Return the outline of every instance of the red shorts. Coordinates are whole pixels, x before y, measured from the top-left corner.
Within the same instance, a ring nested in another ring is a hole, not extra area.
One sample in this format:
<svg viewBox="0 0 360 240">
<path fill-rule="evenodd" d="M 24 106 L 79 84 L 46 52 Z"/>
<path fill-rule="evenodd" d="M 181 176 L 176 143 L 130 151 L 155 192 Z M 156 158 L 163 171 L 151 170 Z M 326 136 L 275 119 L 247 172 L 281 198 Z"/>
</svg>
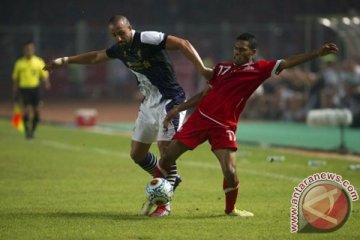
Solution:
<svg viewBox="0 0 360 240">
<path fill-rule="evenodd" d="M 201 114 L 198 109 L 196 109 L 178 132 L 174 135 L 173 139 L 177 140 L 185 145 L 191 150 L 195 148 L 200 144 L 208 140 L 211 146 L 211 150 L 220 149 L 230 149 L 237 150 L 237 144 L 235 135 L 236 127 L 228 127 L 222 126 L 206 117 Z"/>
</svg>

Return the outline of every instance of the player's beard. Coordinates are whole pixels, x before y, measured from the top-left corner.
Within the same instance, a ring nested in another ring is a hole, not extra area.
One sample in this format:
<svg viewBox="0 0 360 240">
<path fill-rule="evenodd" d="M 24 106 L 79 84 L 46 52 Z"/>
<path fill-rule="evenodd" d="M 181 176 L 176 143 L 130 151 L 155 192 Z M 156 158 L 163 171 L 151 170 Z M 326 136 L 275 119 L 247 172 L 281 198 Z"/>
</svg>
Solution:
<svg viewBox="0 0 360 240">
<path fill-rule="evenodd" d="M 118 42 L 119 45 L 124 48 L 130 48 L 132 41 L 127 41 L 129 42 L 126 41 L 122 41 L 124 42 Z"/>
<path fill-rule="evenodd" d="M 127 42 L 118 42 L 118 43 L 121 47 L 125 47 L 127 44 Z"/>
</svg>

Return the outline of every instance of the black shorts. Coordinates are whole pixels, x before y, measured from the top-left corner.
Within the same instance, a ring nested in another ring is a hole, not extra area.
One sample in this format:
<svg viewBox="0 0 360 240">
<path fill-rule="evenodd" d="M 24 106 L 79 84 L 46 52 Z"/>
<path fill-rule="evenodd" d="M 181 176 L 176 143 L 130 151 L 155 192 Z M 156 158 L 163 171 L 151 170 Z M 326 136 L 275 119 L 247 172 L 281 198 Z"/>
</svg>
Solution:
<svg viewBox="0 0 360 240">
<path fill-rule="evenodd" d="M 20 92 L 21 100 L 24 106 L 26 106 L 30 105 L 36 107 L 39 105 L 40 101 L 40 88 L 38 87 L 36 88 L 20 88 Z"/>
</svg>

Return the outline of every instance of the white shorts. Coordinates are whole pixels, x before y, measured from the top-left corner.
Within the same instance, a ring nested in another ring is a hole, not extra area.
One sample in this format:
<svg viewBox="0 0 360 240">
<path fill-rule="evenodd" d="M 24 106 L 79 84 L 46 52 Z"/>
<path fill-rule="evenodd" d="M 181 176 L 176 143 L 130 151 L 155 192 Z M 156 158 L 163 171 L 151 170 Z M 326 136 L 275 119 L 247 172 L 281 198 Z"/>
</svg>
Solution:
<svg viewBox="0 0 360 240">
<path fill-rule="evenodd" d="M 186 113 L 186 111 L 181 112 L 170 124 L 167 131 L 163 127 L 163 121 L 166 116 L 167 112 L 175 105 L 177 105 L 184 101 L 184 97 L 180 97 L 163 101 L 157 104 L 149 104 L 145 101 L 141 104 L 133 133 L 132 140 L 143 143 L 147 144 L 151 144 L 155 142 L 162 141 L 171 141 L 173 136 L 176 132 L 181 126 L 184 120 Z"/>
</svg>

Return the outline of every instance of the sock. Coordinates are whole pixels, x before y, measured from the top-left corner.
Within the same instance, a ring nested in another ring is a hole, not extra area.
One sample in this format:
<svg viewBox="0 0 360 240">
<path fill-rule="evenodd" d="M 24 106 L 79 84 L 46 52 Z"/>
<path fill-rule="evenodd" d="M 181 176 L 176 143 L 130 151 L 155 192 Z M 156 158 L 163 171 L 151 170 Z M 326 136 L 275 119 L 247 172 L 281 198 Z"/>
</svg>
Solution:
<svg viewBox="0 0 360 240">
<path fill-rule="evenodd" d="M 28 114 L 24 113 L 26 114 L 23 114 L 23 118 L 25 131 L 26 137 L 28 137 L 30 132 L 29 123 L 29 118 Z"/>
<path fill-rule="evenodd" d="M 235 187 L 230 187 L 224 179 L 223 184 L 223 188 L 225 195 L 225 213 L 229 213 L 233 211 L 235 208 L 236 203 L 237 199 L 238 193 L 239 180 L 237 180 L 236 185 Z"/>
<path fill-rule="evenodd" d="M 32 121 L 32 125 L 31 132 L 34 133 L 38 124 L 40 121 L 40 119 L 39 114 L 35 114 Z"/>
<path fill-rule="evenodd" d="M 158 161 L 155 155 L 149 152 L 148 152 L 146 157 L 145 158 L 142 162 L 138 163 L 139 166 L 146 171 L 151 175 L 153 176 L 154 174 L 154 168 L 155 170 L 158 162 Z"/>
<path fill-rule="evenodd" d="M 168 175 L 166 170 L 162 169 L 159 169 L 161 168 L 157 165 L 153 172 L 153 177 L 156 178 L 166 178 L 167 174 Z"/>
<path fill-rule="evenodd" d="M 174 187 L 175 182 L 178 175 L 177 174 L 177 167 L 175 163 L 174 165 L 168 166 L 166 166 L 162 168 L 159 167 L 159 165 L 157 165 L 153 172 L 153 177 L 156 178 L 164 178 L 168 181 L 169 181 L 172 186 Z"/>
<path fill-rule="evenodd" d="M 171 166 L 167 172 L 169 174 L 166 176 L 166 180 L 170 182 L 173 187 L 174 187 L 175 181 L 176 181 L 177 173 L 177 168 L 176 164 L 175 164 Z"/>
</svg>

